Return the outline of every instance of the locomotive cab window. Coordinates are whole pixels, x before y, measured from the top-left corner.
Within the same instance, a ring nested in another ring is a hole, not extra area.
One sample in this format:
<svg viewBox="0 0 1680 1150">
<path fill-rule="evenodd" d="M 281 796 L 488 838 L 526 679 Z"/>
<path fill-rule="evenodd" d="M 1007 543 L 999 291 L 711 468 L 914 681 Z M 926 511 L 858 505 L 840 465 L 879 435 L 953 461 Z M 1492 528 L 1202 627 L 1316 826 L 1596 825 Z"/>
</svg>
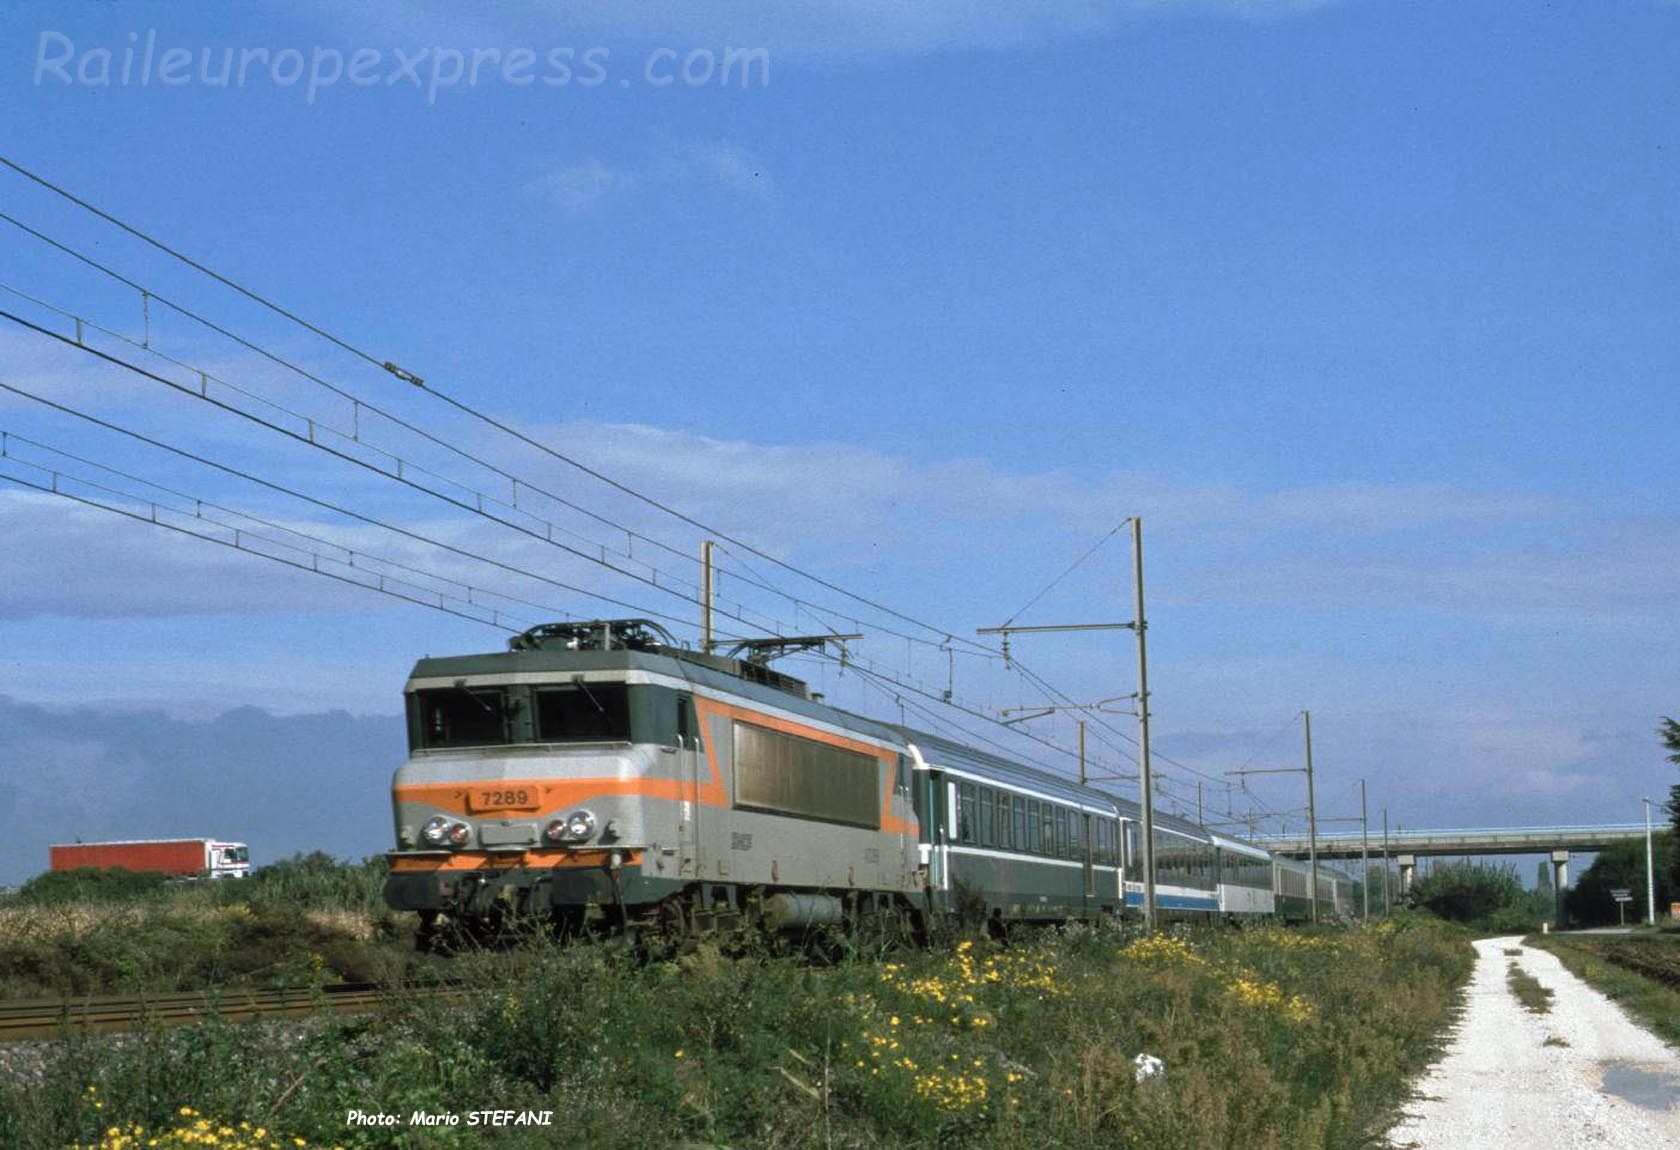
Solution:
<svg viewBox="0 0 1680 1150">
<path fill-rule="evenodd" d="M 630 719 L 627 687 L 621 683 L 587 683 L 579 681 L 565 686 L 540 688 L 535 693 L 536 737 L 539 742 L 623 742 L 630 740 Z"/>
<path fill-rule="evenodd" d="M 509 741 L 507 700 L 503 689 L 475 689 L 463 687 L 422 690 L 414 696 L 415 733 L 417 745 L 427 748 L 469 747 L 502 744 Z"/>
</svg>

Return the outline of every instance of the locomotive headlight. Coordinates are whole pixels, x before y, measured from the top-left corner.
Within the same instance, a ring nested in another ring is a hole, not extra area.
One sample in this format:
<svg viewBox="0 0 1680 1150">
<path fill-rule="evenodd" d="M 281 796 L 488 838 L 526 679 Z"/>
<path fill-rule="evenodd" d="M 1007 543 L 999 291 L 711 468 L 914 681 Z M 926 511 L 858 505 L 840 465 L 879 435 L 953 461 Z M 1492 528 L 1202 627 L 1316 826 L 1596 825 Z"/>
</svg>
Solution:
<svg viewBox="0 0 1680 1150">
<path fill-rule="evenodd" d="M 471 826 L 464 823 L 455 823 L 449 827 L 448 838 L 450 845 L 458 848 L 466 845 L 471 840 L 472 834 Z"/>
<path fill-rule="evenodd" d="M 449 838 L 451 827 L 451 821 L 442 817 L 433 817 L 424 824 L 420 836 L 425 843 L 435 846 L 443 846 Z"/>
<path fill-rule="evenodd" d="M 547 824 L 544 831 L 544 838 L 555 843 L 579 843 L 587 840 L 595 830 L 596 820 L 592 813 L 586 810 L 580 810 L 572 813 L 564 819 L 556 819 Z"/>
</svg>

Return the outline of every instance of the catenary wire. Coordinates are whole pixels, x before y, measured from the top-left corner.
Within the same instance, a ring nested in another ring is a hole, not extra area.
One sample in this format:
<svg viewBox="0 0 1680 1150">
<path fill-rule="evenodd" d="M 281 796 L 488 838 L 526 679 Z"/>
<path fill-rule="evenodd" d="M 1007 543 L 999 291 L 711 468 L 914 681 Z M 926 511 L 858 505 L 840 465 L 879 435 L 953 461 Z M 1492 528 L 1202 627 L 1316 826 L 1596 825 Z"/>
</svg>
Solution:
<svg viewBox="0 0 1680 1150">
<path fill-rule="evenodd" d="M 214 398 L 110 353 L 75 340 L 1 308 L 0 317 L 201 401 L 239 416 L 272 431 L 450 504 L 621 575 L 698 606 L 700 599 L 680 589 L 618 567 L 595 556 L 489 512 L 480 507 L 414 482 L 397 471 L 386 470 L 368 461 L 329 446 L 317 440 Z M 726 612 L 719 612 L 754 630 L 775 634 L 775 629 Z"/>
<path fill-rule="evenodd" d="M 601 514 L 460 447 L 298 365 L 292 361 L 182 305 L 5 212 L 0 212 L 0 220 L 191 320 L 351 403 L 355 409 L 368 411 L 438 447 L 504 478 L 511 484 L 513 502 L 494 501 L 526 514 L 517 503 L 520 487 L 624 534 L 633 544 L 636 539 L 691 563 L 699 561 L 692 553 Z M 76 315 L 13 286 L 0 284 L 0 288 L 67 318 L 204 376 L 204 370 L 156 350 L 149 341 L 139 341 Z M 764 575 L 736 576 L 758 590 L 789 600 L 795 606 L 847 618 L 845 612 L 821 606 L 773 584 Z M 914 642 L 935 646 L 931 641 L 870 620 L 870 629 Z M 220 384 L 264 404 L 285 410 L 266 398 L 218 378 Z M 361 435 L 335 433 L 388 456 L 393 454 L 365 440 Z M 441 482 L 480 494 L 461 482 L 428 470 Z M 658 571 L 635 557 L 632 550 L 612 549 L 613 553 Z M 606 550 L 607 545 L 563 528 L 558 529 Z M 1002 658 L 983 645 L 975 645 L 982 658 Z M 935 631 L 931 624 L 918 623 L 914 624 Z M 294 418 L 309 418 L 289 411 Z"/>
<path fill-rule="evenodd" d="M 449 543 L 308 494 L 194 452 L 188 451 L 25 390 L 0 380 L 0 389 L 157 449 L 327 510 L 464 558 L 486 564 L 512 574 L 646 616 L 685 625 L 687 620 L 630 602 L 603 595 Z"/>
<path fill-rule="evenodd" d="M 305 572 L 385 595 L 473 622 L 515 633 L 525 630 L 453 608 L 431 599 L 408 595 L 392 589 L 387 582 L 372 584 L 328 571 L 317 566 L 241 545 L 238 536 L 232 541 L 196 532 L 156 517 L 145 515 L 64 490 L 58 481 L 65 475 L 28 463 L 24 464 L 47 472 L 53 482 L 44 484 L 9 474 L 0 474 L 0 478 L 23 487 L 59 497 L 206 542 L 213 543 Z M 99 485 L 68 477 L 97 489 Z"/>
<path fill-rule="evenodd" d="M 876 610 L 935 634 L 990 652 L 990 648 L 899 611 L 800 568 L 693 517 L 523 433 L 517 429 L 426 382 L 419 377 L 360 348 L 179 251 L 1 154 L 0 163 L 201 273 L 353 355 L 430 394 L 451 407 L 651 507 L 747 551 L 780 568 Z M 1214 777 L 1184 764 L 1174 764 L 1208 778 Z M 673 593 L 671 589 L 643 579 L 658 589 Z M 1066 571 L 1049 586 L 1053 587 L 1065 577 Z"/>
<path fill-rule="evenodd" d="M 75 323 L 79 335 L 73 339 L 49 332 L 71 345 L 101 355 L 81 339 L 83 329 L 95 331 L 196 375 L 201 382 L 199 391 L 172 383 L 177 389 L 201 399 L 209 399 L 205 392 L 210 382 L 304 425 L 309 434 L 298 438 L 320 447 L 314 436 L 323 432 L 380 456 L 395 467 L 395 475 L 385 467 L 372 468 L 380 473 L 407 482 L 405 476 L 423 475 L 473 498 L 478 510 L 487 504 L 526 517 L 543 527 L 548 541 L 625 575 L 649 582 L 634 573 L 590 555 L 584 555 L 549 537 L 555 532 L 602 551 L 603 558 L 608 551 L 648 570 L 652 576 L 652 585 L 668 590 L 657 581 L 662 576 L 670 582 L 680 584 L 683 578 L 636 557 L 631 552 L 612 549 L 600 541 L 533 514 L 517 504 L 517 486 L 522 485 L 529 490 L 541 492 L 542 488 L 513 476 L 515 489 L 511 503 L 418 464 L 369 440 L 357 430 L 347 431 L 292 409 L 186 361 L 111 329 L 9 284 L 0 282 L 0 289 Z M 406 426 L 384 411 L 347 393 L 341 393 L 354 404 Z M 408 486 L 447 499 L 452 498 L 421 484 L 408 482 Z M 612 521 L 595 516 L 631 537 L 646 538 Z M 250 417 L 248 413 L 235 406 L 218 404 L 225 409 Z M 267 420 L 257 420 L 272 430 L 286 431 Z M 486 515 L 495 521 L 509 524 L 504 517 Z M 757 625 L 766 630 L 775 629 L 762 621 Z M 684 553 L 668 547 L 674 554 L 688 558 Z M 353 456 L 333 452 L 341 457 L 354 460 Z"/>
<path fill-rule="evenodd" d="M 1016 611 L 1004 622 L 1006 628 L 1039 601 L 1106 544 L 1109 540 L 1131 522 L 1130 517 L 1123 520 L 1108 532 L 1095 544 L 1036 594 L 1024 605 Z"/>
<path fill-rule="evenodd" d="M 0 163 L 40 186 L 69 201 L 280 316 L 300 326 L 354 356 L 414 386 L 461 412 L 659 511 L 743 549 L 784 570 L 931 633 L 991 652 L 985 645 L 899 611 L 800 568 L 693 517 L 539 441 L 425 381 L 418 376 L 349 342 L 166 244 L 140 228 L 126 222 L 2 154 Z"/>
</svg>

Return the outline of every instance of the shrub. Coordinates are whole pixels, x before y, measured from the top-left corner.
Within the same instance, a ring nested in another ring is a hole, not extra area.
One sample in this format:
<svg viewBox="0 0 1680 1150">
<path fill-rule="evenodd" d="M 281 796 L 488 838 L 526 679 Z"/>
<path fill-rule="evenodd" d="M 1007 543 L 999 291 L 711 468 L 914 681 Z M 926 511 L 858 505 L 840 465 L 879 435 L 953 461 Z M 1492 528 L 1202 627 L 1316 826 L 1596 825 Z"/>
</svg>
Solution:
<svg viewBox="0 0 1680 1150">
<path fill-rule="evenodd" d="M 82 868 L 44 873 L 26 882 L 10 898 L 18 905 L 59 905 L 75 902 L 126 903 L 161 898 L 180 883 L 162 874 L 135 872 L 122 868 Z"/>
<path fill-rule="evenodd" d="M 1524 915 L 1533 913 L 1513 865 L 1488 865 L 1465 860 L 1436 866 L 1429 874 L 1414 880 L 1409 897 L 1410 905 L 1452 922 L 1487 928 L 1497 912 L 1514 911 Z M 1518 923 L 1513 929 L 1521 930 L 1532 928 Z"/>
</svg>

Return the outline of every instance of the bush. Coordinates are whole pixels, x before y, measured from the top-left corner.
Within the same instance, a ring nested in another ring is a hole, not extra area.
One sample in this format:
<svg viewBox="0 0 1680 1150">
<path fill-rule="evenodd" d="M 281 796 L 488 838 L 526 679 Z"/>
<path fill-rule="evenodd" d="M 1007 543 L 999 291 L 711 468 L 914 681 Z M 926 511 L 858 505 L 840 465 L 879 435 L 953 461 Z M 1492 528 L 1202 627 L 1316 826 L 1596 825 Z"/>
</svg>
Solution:
<svg viewBox="0 0 1680 1150">
<path fill-rule="evenodd" d="M 58 905 L 75 902 L 127 903 L 164 897 L 170 888 L 180 885 L 178 881 L 157 873 L 135 872 L 122 868 L 82 868 L 44 873 L 26 882 L 8 900 L 21 905 Z"/>
<path fill-rule="evenodd" d="M 1409 896 L 1409 904 L 1449 921 L 1465 925 L 1481 932 L 1504 933 L 1525 933 L 1536 929 L 1542 919 L 1550 916 L 1550 898 L 1524 890 L 1512 865 L 1489 865 L 1464 860 L 1441 865 L 1414 881 Z"/>
<path fill-rule="evenodd" d="M 248 880 L 217 885 L 223 902 L 258 902 L 316 909 L 340 909 L 376 913 L 384 912 L 383 886 L 388 873 L 387 859 L 378 856 L 356 863 L 344 863 L 325 853 L 317 851 L 306 854 L 300 853 L 256 870 Z"/>
<path fill-rule="evenodd" d="M 1647 907 L 1646 859 L 1644 842 L 1614 842 L 1601 851 L 1566 896 L 1566 907 L 1571 924 L 1586 926 L 1617 924 L 1624 914 L 1628 922 L 1643 922 Z M 1654 870 L 1656 881 L 1656 906 L 1660 914 L 1667 909 L 1673 890 L 1668 880 L 1673 868 L 1675 849 L 1673 835 L 1664 831 L 1653 836 Z M 1611 891 L 1617 888 L 1629 889 L 1632 900 L 1620 911 Z"/>
<path fill-rule="evenodd" d="M 402 979 L 408 971 L 415 916 L 389 912 L 379 896 L 386 872 L 383 859 L 346 865 L 318 852 L 265 867 L 250 879 L 171 883 L 159 876 L 118 871 L 77 871 L 43 875 L 0 904 L 0 998 L 197 990 L 221 986 L 287 986 Z"/>
</svg>

